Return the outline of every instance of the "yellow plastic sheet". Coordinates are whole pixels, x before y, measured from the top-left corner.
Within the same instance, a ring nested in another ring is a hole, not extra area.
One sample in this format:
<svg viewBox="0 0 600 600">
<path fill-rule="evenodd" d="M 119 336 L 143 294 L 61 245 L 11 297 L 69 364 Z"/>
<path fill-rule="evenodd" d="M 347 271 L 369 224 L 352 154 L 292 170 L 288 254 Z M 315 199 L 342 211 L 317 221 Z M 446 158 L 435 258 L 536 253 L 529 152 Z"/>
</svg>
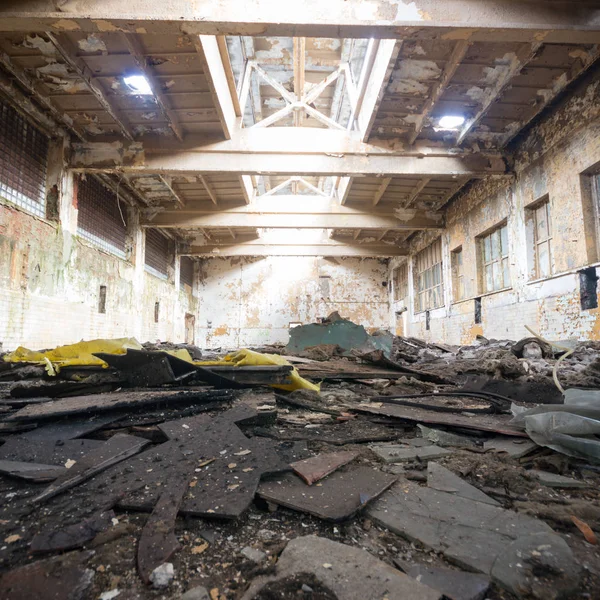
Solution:
<svg viewBox="0 0 600 600">
<path fill-rule="evenodd" d="M 194 364 L 200 366 L 233 365 L 237 366 L 280 365 L 289 365 L 291 364 L 280 355 L 264 354 L 245 349 L 226 355 L 223 359 L 217 361 L 195 361 Z M 274 384 L 270 387 L 291 391 L 302 389 L 306 389 L 318 392 L 320 391 L 320 385 L 312 383 L 301 377 L 295 367 L 290 374 L 291 384 Z"/>
<path fill-rule="evenodd" d="M 106 363 L 92 354 L 96 353 L 125 354 L 128 348 L 141 350 L 143 346 L 134 338 L 121 338 L 117 339 L 99 339 L 79 342 L 75 344 L 60 346 L 52 350 L 42 352 L 30 350 L 20 346 L 15 351 L 4 356 L 5 362 L 26 362 L 35 363 L 45 366 L 47 371 L 51 375 L 55 375 L 59 372 L 61 367 L 68 366 L 95 365 L 107 367 Z"/>
</svg>

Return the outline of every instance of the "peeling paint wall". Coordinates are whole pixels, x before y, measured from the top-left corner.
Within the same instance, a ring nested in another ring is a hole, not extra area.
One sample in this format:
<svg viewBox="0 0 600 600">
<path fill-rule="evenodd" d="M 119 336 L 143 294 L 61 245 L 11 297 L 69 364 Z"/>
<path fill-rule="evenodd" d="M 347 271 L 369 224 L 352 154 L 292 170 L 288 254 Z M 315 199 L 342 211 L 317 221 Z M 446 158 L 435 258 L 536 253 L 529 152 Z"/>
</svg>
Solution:
<svg viewBox="0 0 600 600">
<path fill-rule="evenodd" d="M 600 339 L 600 309 L 581 310 L 578 270 L 590 266 L 600 268 L 597 246 L 600 224 L 594 215 L 590 190 L 591 174 L 600 172 L 600 74 L 592 75 L 542 119 L 516 140 L 512 148 L 516 175 L 514 180 L 488 179 L 474 183 L 456 198 L 446 211 L 447 228 L 442 235 L 445 306 L 430 311 L 430 330 L 426 330 L 426 313 L 414 313 L 413 256 L 440 235 L 425 231 L 412 239 L 409 275 L 409 299 L 404 303 L 391 303 L 390 326 L 394 326 L 397 311 L 406 306 L 407 311 L 404 316 L 407 334 L 432 340 L 458 344 L 471 343 L 478 334 L 490 338 L 519 338 L 528 335 L 525 324 L 549 339 Z M 504 221 L 508 228 L 510 283 L 509 289 L 482 295 L 477 263 L 477 238 Z M 528 208 L 548 194 L 552 223 L 553 276 L 540 280 L 532 280 L 532 242 L 527 223 Z M 453 302 L 450 252 L 462 246 L 465 300 Z M 474 307 L 476 297 L 481 297 L 483 323 L 475 324 Z"/>
<path fill-rule="evenodd" d="M 200 272 L 199 305 L 197 322 L 200 346 L 210 348 L 236 348 L 266 344 L 288 342 L 290 323 L 308 324 L 324 317 L 336 310 L 343 316 L 372 330 L 387 327 L 389 307 L 387 292 L 387 261 L 375 259 L 329 259 L 309 257 L 267 257 L 263 258 L 210 258 L 202 261 Z"/>
<path fill-rule="evenodd" d="M 132 336 L 141 341 L 162 339 L 177 342 L 184 342 L 184 320 L 186 311 L 195 314 L 197 301 L 188 286 L 183 292 L 170 281 L 163 281 L 143 271 L 143 253 L 139 244 L 132 261 L 123 260 L 100 250 L 70 232 L 66 220 L 60 225 L 37 218 L 7 204 L 0 197 L 0 342 L 2 350 L 11 350 L 21 345 L 35 349 L 43 348 L 95 338 Z M 100 285 L 107 286 L 106 314 L 99 313 Z M 154 323 L 154 304 L 158 300 L 161 304 L 159 323 Z M 135 234 L 141 239 L 141 232 Z"/>
</svg>

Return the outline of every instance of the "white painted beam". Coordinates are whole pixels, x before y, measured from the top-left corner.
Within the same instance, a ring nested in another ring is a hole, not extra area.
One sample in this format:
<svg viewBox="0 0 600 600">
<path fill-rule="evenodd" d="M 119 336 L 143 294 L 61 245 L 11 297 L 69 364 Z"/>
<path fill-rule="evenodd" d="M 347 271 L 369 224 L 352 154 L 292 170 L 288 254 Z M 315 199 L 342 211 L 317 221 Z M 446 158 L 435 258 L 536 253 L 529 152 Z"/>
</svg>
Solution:
<svg viewBox="0 0 600 600">
<path fill-rule="evenodd" d="M 419 0 L 415 2 L 384 0 L 367 4 L 362 0 L 328 0 L 326 6 L 313 0 L 296 0 L 291 11 L 288 3 L 269 0 L 255 0 L 248 4 L 209 0 L 194 0 L 192 8 L 189 0 L 170 0 L 164 3 L 153 0 L 137 0 L 126 5 L 120 0 L 88 0 L 61 2 L 58 10 L 56 0 L 3 0 L 0 9 L 0 29 L 4 31 L 80 31 L 97 32 L 118 31 L 138 33 L 179 35 L 184 34 L 352 38 L 421 38 L 470 39 L 474 41 L 532 41 L 542 38 L 548 43 L 572 43 L 576 31 L 578 43 L 594 43 L 600 41 L 600 18 L 597 4 L 593 2 L 578 2 L 534 0 L 525 3 L 512 0 L 479 0 L 475 2 L 463 0 Z"/>
<path fill-rule="evenodd" d="M 392 180 L 392 178 L 384 178 L 382 182 L 378 188 L 373 198 L 372 205 L 377 206 Z"/>
<path fill-rule="evenodd" d="M 239 125 L 227 74 L 225 68 L 216 36 L 202 35 L 193 38 L 194 44 L 199 56 L 211 95 L 226 139 L 231 139 Z"/>
<path fill-rule="evenodd" d="M 342 244 L 338 245 L 310 245 L 306 244 L 290 245 L 253 245 L 244 242 L 244 244 L 191 246 L 184 255 L 193 256 L 216 257 L 247 256 L 312 256 L 335 257 L 381 257 L 408 256 L 408 249 L 383 244 L 376 246 Z"/>
</svg>

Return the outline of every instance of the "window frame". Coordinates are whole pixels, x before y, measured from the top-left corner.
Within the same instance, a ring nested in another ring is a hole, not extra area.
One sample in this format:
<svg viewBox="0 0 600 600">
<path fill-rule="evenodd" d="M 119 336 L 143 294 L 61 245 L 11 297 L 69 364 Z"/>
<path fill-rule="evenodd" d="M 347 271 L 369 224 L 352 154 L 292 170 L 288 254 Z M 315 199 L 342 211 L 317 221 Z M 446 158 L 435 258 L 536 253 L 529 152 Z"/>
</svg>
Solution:
<svg viewBox="0 0 600 600">
<path fill-rule="evenodd" d="M 420 313 L 443 307 L 445 303 L 444 298 L 444 280 L 442 246 L 442 241 L 440 237 L 419 252 L 414 257 L 413 268 L 415 313 Z"/>
<path fill-rule="evenodd" d="M 508 226 L 506 219 L 478 237 L 479 275 L 480 290 L 482 294 L 492 293 L 507 289 L 511 287 L 510 276 Z M 494 272 L 498 272 L 502 278 L 501 284 L 496 288 Z M 494 236 L 498 242 L 500 254 L 496 256 L 494 255 L 495 249 Z M 488 288 L 488 271 L 491 275 L 492 287 Z M 486 240 L 489 240 L 489 245 L 486 249 Z M 500 265 L 496 270 L 494 269 L 495 265 Z"/>
<path fill-rule="evenodd" d="M 552 221 L 550 199 L 547 195 L 526 208 L 528 212 L 527 218 L 532 228 L 532 235 L 531 239 L 533 255 L 533 270 L 530 274 L 533 280 L 544 279 L 550 278 L 554 274 L 553 255 L 552 241 L 553 237 L 552 228 Z M 547 244 L 548 268 L 548 273 L 542 273 L 540 265 L 540 247 Z M 544 209 L 546 224 L 546 236 L 540 239 L 540 232 L 539 211 Z"/>
<path fill-rule="evenodd" d="M 462 245 L 451 251 L 451 268 L 452 284 L 453 302 L 460 302 L 466 298 L 466 292 L 464 282 L 464 258 L 463 248 Z"/>
<path fill-rule="evenodd" d="M 392 285 L 393 301 L 398 302 L 404 300 L 408 295 L 408 262 L 406 261 L 393 269 L 392 276 Z"/>
</svg>

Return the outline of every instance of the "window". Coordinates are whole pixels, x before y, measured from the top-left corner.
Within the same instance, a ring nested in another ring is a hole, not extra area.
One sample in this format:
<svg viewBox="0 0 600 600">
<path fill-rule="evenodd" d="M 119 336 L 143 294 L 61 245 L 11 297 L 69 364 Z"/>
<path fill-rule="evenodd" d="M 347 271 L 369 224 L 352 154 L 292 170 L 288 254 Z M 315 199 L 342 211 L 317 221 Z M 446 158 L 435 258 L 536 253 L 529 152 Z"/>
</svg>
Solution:
<svg viewBox="0 0 600 600">
<path fill-rule="evenodd" d="M 127 220 L 127 207 L 119 200 L 114 192 L 103 185 L 99 180 L 92 176 L 76 180 L 76 193 L 78 212 L 77 234 L 105 250 L 122 258 L 126 258 L 127 237 L 128 233 Z"/>
<path fill-rule="evenodd" d="M 168 268 L 170 265 L 170 244 L 168 239 L 157 229 L 146 229 L 145 260 L 145 267 L 148 272 L 162 279 L 167 279 L 168 275 Z"/>
<path fill-rule="evenodd" d="M 464 278 L 463 267 L 463 254 L 462 247 L 459 247 L 451 252 L 451 266 L 452 272 L 453 294 L 453 298 L 455 302 L 465 298 Z"/>
<path fill-rule="evenodd" d="M 188 287 L 193 288 L 194 269 L 194 263 L 192 259 L 185 256 L 180 258 L 180 289 L 185 291 L 185 286 L 190 286 Z"/>
<path fill-rule="evenodd" d="M 443 297 L 443 278 L 442 271 L 441 238 L 420 252 L 415 257 L 415 287 L 416 291 L 415 306 L 415 311 L 420 312 L 442 306 L 444 302 Z"/>
<path fill-rule="evenodd" d="M 393 297 L 394 301 L 404 300 L 408 293 L 408 263 L 405 262 L 393 270 Z"/>
<path fill-rule="evenodd" d="M 101 314 L 105 314 L 106 312 L 106 303 L 107 287 L 101 284 L 99 292 L 98 308 L 98 312 Z"/>
<path fill-rule="evenodd" d="M 552 273 L 552 249 L 551 245 L 552 235 L 552 228 L 550 210 L 550 204 L 547 196 L 546 199 L 532 207 L 527 209 L 527 224 L 532 233 L 531 240 L 532 241 L 531 266 L 530 277 L 534 279 L 539 279 L 549 277 Z"/>
<path fill-rule="evenodd" d="M 331 280 L 330 276 L 319 276 L 319 286 L 322 299 L 323 298 L 330 298 L 330 291 L 331 287 L 330 284 Z"/>
<path fill-rule="evenodd" d="M 157 323 L 159 322 L 160 310 L 160 302 L 156 301 L 154 307 L 154 322 Z"/>
<path fill-rule="evenodd" d="M 503 224 L 492 232 L 480 238 L 481 278 L 483 293 L 499 290 L 509 287 L 508 240 L 507 225 Z"/>
<path fill-rule="evenodd" d="M 33 126 L 14 109 L 10 106 L 0 101 L 0 196 L 40 217 L 45 217 L 46 173 L 49 141 L 47 137 Z"/>
</svg>

